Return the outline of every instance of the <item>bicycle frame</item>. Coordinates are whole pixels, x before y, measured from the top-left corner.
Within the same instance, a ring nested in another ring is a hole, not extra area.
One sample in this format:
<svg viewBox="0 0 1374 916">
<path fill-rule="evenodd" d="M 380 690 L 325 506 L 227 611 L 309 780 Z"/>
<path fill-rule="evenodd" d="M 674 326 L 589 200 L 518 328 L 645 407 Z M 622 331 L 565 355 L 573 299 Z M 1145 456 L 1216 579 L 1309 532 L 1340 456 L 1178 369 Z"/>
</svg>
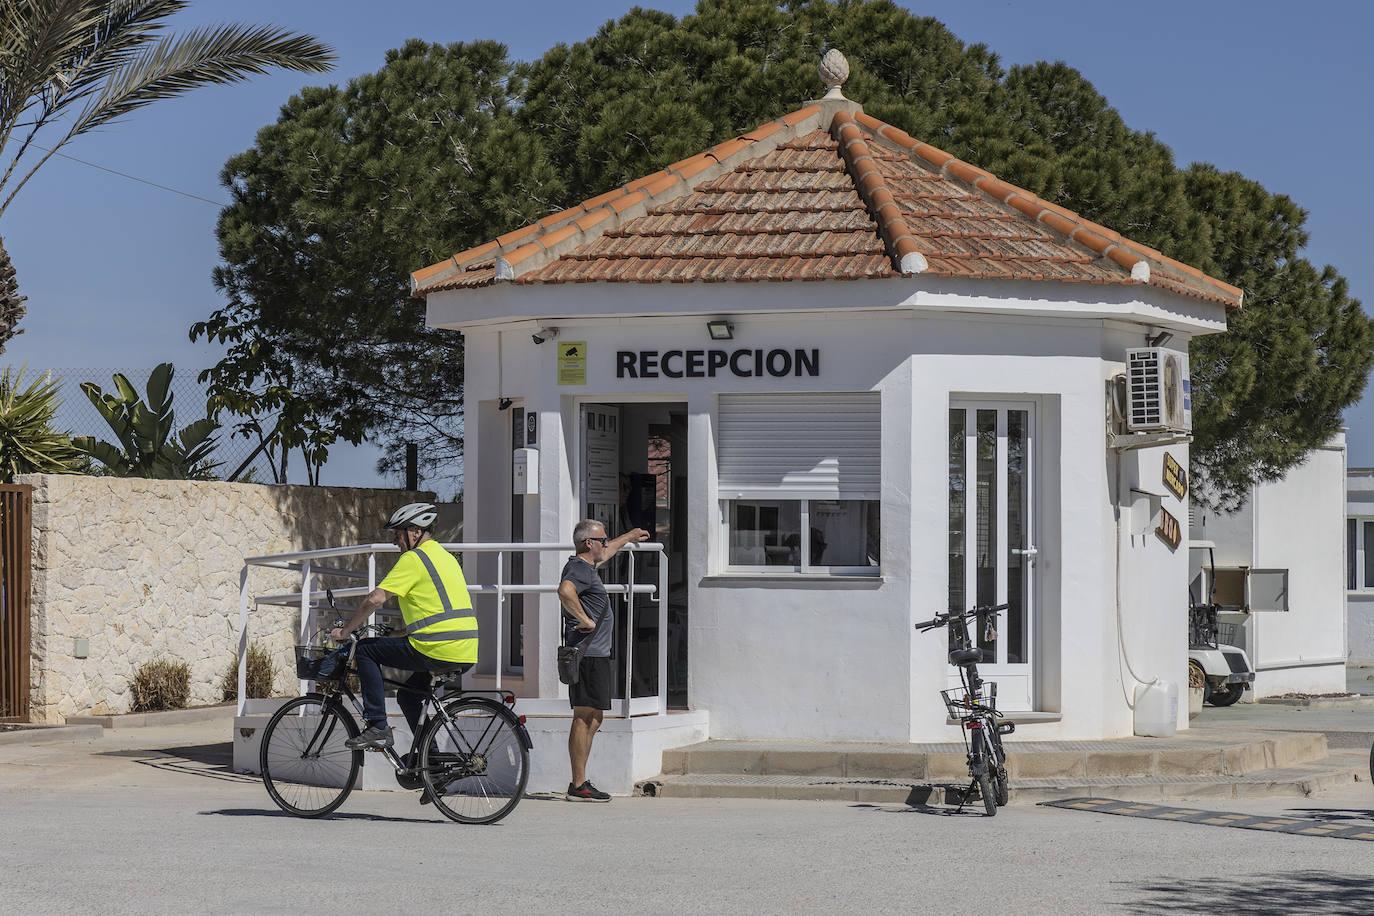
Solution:
<svg viewBox="0 0 1374 916">
<path fill-rule="evenodd" d="M 418 766 L 406 766 L 406 757 L 418 762 L 421 738 L 429 721 L 435 715 L 450 721 L 438 692 L 450 685 L 453 674 L 440 674 L 427 690 L 417 689 L 401 681 L 383 677 L 383 683 L 396 689 L 418 694 L 422 697 L 421 714 L 414 730 L 410 748 L 404 757 L 396 752 L 395 746 L 380 749 L 391 762 L 399 776 L 412 778 L 418 771 Z M 363 719 L 363 704 L 347 682 L 349 678 L 345 677 L 320 689 L 323 695 L 348 699 L 355 717 Z M 445 699 L 484 694 L 497 694 L 504 706 L 511 706 L 515 700 L 513 692 L 508 690 L 467 690 L 458 685 L 456 692 Z M 512 713 L 518 733 L 527 749 L 532 749 L 532 742 L 522 721 Z M 478 743 L 487 737 L 485 733 L 478 738 Z M 354 673 L 350 667 L 348 674 Z"/>
</svg>

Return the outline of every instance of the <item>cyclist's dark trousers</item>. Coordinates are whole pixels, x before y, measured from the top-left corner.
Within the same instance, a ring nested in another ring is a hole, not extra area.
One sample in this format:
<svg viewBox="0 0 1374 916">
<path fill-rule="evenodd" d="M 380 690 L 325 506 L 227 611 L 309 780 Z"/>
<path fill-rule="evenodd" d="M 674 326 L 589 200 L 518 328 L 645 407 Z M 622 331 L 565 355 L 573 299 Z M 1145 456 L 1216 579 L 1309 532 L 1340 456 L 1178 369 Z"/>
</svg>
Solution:
<svg viewBox="0 0 1374 916">
<path fill-rule="evenodd" d="M 386 726 L 385 699 L 383 677 L 380 669 L 382 665 L 414 672 L 404 683 L 417 690 L 426 691 L 430 684 L 430 672 L 436 670 L 448 670 L 455 667 L 455 663 L 428 657 L 414 648 L 407 637 L 364 638 L 358 644 L 355 656 L 355 663 L 361 685 L 365 720 L 370 725 Z M 415 732 L 423 705 L 423 695 L 407 690 L 397 690 L 397 702 L 411 728 Z"/>
</svg>

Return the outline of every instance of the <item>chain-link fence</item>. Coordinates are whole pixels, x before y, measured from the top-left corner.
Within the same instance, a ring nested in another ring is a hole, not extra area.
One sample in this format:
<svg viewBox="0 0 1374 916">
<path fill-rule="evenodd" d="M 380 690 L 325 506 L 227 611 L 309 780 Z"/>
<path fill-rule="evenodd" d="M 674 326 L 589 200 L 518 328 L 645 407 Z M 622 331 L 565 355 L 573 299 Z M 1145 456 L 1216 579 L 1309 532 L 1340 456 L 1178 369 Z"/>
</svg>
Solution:
<svg viewBox="0 0 1374 916">
<path fill-rule="evenodd" d="M 46 370 L 60 385 L 61 404 L 55 416 L 55 426 L 74 435 L 87 435 L 119 445 L 114 433 L 80 386 L 86 382 L 92 382 L 108 394 L 116 392 L 114 373 L 123 374 L 146 403 L 146 387 L 153 369 L 58 368 Z M 206 415 L 207 392 L 205 386 L 197 381 L 198 371 L 176 370 L 172 377 L 171 390 L 176 432 Z M 256 436 L 249 438 L 232 434 L 238 418 L 222 413 L 213 459 L 218 465 L 216 472 L 220 478 L 226 478 L 247 461 L 259 444 Z M 259 451 L 237 479 L 271 483 L 278 479 L 267 452 Z M 297 482 L 301 482 L 300 457 L 295 455 Z M 26 373 L 26 378 L 37 376 Z"/>
</svg>

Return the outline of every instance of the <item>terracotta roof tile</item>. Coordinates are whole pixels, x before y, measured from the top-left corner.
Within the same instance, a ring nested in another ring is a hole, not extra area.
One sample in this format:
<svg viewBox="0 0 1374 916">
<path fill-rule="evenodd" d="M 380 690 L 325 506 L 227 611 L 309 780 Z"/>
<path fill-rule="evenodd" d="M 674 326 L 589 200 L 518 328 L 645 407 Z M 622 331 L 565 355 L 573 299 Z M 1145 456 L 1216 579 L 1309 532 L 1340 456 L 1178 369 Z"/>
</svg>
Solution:
<svg viewBox="0 0 1374 916">
<path fill-rule="evenodd" d="M 416 295 L 496 283 L 498 265 L 518 284 L 582 282 L 730 282 L 856 279 L 899 276 L 903 264 L 934 276 L 1136 285 L 1144 282 L 1176 293 L 1239 307 L 1241 291 L 1044 200 L 862 113 L 839 112 L 830 124 L 820 124 L 820 107 L 810 106 L 574 207 L 412 274 Z"/>
</svg>

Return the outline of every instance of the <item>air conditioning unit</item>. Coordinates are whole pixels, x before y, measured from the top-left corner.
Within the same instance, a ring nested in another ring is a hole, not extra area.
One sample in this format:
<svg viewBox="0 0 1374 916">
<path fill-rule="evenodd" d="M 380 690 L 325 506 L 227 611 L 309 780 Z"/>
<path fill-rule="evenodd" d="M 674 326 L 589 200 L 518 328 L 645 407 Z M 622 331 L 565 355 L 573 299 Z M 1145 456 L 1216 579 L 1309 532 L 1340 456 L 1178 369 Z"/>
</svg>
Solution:
<svg viewBox="0 0 1374 916">
<path fill-rule="evenodd" d="M 1126 351 L 1128 398 L 1126 424 L 1128 432 L 1191 432 L 1190 387 L 1186 355 L 1160 347 L 1131 348 Z"/>
</svg>

